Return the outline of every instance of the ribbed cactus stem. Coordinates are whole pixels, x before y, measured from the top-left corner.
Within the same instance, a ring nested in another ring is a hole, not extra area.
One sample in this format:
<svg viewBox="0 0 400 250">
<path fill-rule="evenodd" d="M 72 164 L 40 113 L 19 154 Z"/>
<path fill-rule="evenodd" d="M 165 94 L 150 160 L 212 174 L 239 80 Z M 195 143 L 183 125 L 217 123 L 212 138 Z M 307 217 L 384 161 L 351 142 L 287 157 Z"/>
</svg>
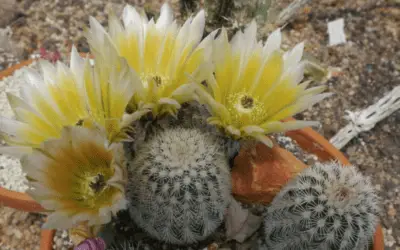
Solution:
<svg viewBox="0 0 400 250">
<path fill-rule="evenodd" d="M 132 219 L 152 237 L 165 242 L 175 244 L 188 244 L 197 242 L 205 239 L 221 225 L 230 197 L 231 188 L 229 167 L 225 141 L 211 133 L 194 128 L 173 127 L 169 129 L 156 131 L 149 139 L 140 146 L 136 155 L 128 168 L 129 176 L 127 191 L 127 198 L 129 202 L 129 211 Z"/>
<path fill-rule="evenodd" d="M 367 249 L 373 237 L 378 220 L 379 209 L 378 204 L 378 198 L 371 185 L 369 180 L 363 177 L 354 166 L 344 167 L 335 162 L 325 164 L 317 164 L 305 170 L 285 186 L 272 202 L 265 215 L 264 228 L 265 237 L 261 249 L 268 249 L 281 250 L 296 249 L 301 250 L 305 249 L 338 250 Z"/>
</svg>

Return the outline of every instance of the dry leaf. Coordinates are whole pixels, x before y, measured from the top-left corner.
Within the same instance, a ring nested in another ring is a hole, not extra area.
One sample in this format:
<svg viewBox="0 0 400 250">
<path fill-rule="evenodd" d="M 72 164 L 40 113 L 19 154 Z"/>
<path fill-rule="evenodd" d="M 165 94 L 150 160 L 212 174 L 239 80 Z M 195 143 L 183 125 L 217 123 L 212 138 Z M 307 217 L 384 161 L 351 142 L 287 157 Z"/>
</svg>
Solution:
<svg viewBox="0 0 400 250">
<path fill-rule="evenodd" d="M 231 240 L 232 239 L 242 243 L 257 231 L 261 224 L 261 217 L 255 215 L 251 213 L 248 209 L 244 209 L 236 200 L 232 198 L 230 205 L 228 208 L 227 215 L 225 223 L 227 240 Z"/>
</svg>

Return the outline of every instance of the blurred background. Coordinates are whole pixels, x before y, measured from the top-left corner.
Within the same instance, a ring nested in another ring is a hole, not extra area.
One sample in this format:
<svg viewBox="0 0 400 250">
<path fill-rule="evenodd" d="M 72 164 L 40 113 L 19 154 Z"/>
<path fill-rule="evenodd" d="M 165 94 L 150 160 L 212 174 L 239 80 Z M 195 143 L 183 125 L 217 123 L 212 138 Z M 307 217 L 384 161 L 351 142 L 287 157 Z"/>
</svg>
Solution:
<svg viewBox="0 0 400 250">
<path fill-rule="evenodd" d="M 334 95 L 295 117 L 307 120 L 318 120 L 322 124 L 317 131 L 329 139 L 350 122 L 344 118 L 346 110 L 355 111 L 364 109 L 375 103 L 395 87 L 400 85 L 400 0 L 248 0 L 169 0 L 179 22 L 203 8 L 206 10 L 207 20 L 206 33 L 224 25 L 231 34 L 244 27 L 254 18 L 258 22 L 258 38 L 265 40 L 269 33 L 279 26 L 283 31 L 283 49 L 288 49 L 305 40 L 305 58 L 316 65 L 310 75 L 315 79 L 328 85 L 329 89 Z M 103 25 L 107 25 L 108 12 L 120 14 L 125 4 L 130 4 L 146 12 L 149 17 L 157 17 L 163 1 L 154 0 L 0 0 L 0 70 L 6 69 L 12 65 L 30 58 L 34 55 L 55 61 L 64 59 L 74 43 L 80 52 L 90 52 L 84 37 L 84 30 L 88 23 L 88 16 L 94 16 Z M 359 167 L 363 173 L 369 176 L 382 198 L 382 208 L 381 222 L 384 229 L 385 243 L 387 249 L 400 250 L 400 111 L 395 111 L 388 117 L 377 123 L 372 129 L 362 132 L 341 149 L 351 162 Z M 0 207 L 0 249 L 38 249 L 40 227 L 43 220 L 42 216 L 20 212 L 8 208 Z M 328 30 L 328 22 L 343 19 L 345 38 L 333 45 Z M 62 234 L 58 234 L 55 239 L 54 249 L 68 249 Z M 6 167 L 0 161 L 0 169 Z M 0 80 L 0 91 L 3 84 Z"/>
</svg>

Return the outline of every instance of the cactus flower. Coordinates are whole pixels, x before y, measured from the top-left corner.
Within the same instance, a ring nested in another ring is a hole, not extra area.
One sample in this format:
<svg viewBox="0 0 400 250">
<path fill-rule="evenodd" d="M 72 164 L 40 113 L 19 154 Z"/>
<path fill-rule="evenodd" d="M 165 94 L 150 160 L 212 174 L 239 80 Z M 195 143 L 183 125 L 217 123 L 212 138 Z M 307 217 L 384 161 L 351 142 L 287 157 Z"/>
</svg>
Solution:
<svg viewBox="0 0 400 250">
<path fill-rule="evenodd" d="M 126 59 L 131 68 L 136 72 L 141 81 L 135 85 L 136 92 L 130 104 L 131 109 L 136 110 L 142 107 L 151 108 L 154 115 L 162 113 L 175 113 L 182 103 L 192 100 L 192 92 L 187 83 L 203 81 L 212 69 L 208 61 L 211 56 L 211 36 L 201 41 L 205 23 L 204 11 L 200 11 L 195 17 L 190 17 L 180 28 L 174 19 L 172 10 L 166 2 L 162 7 L 160 15 L 157 21 L 149 20 L 137 12 L 134 7 L 128 5 L 124 8 L 122 17 L 123 26 L 115 16 L 110 15 L 108 34 L 94 18 L 90 18 L 90 29 L 87 36 L 89 44 L 97 54 L 102 54 L 111 47 L 116 48 L 120 56 Z"/>
<path fill-rule="evenodd" d="M 38 148 L 33 150 L 31 154 L 22 157 L 21 164 L 29 179 L 31 188 L 27 193 L 51 213 L 48 217 L 44 227 L 58 229 L 67 229 L 76 226 L 80 223 L 87 223 L 88 226 L 105 224 L 111 220 L 111 216 L 127 205 L 124 196 L 124 185 L 126 176 L 121 159 L 120 148 L 122 144 L 114 144 L 108 149 L 105 135 L 96 130 L 75 126 L 63 128 L 60 138 L 47 140 Z"/>
<path fill-rule="evenodd" d="M 302 83 L 304 66 L 300 61 L 303 53 L 303 43 L 298 44 L 291 51 L 284 53 L 280 50 L 281 36 L 280 30 L 276 30 L 270 35 L 265 44 L 256 40 L 257 24 L 253 21 L 243 32 L 238 31 L 229 43 L 227 33 L 224 28 L 214 44 L 213 55 L 215 67 L 215 73 L 209 77 L 207 84 L 208 89 L 200 85 L 197 92 L 205 103 L 209 105 L 212 115 L 208 122 L 221 127 L 230 135 L 236 139 L 251 138 L 261 141 L 270 146 L 272 142 L 264 135 L 275 132 L 282 132 L 316 124 L 312 121 L 301 121 L 281 122 L 281 120 L 304 110 L 327 96 L 329 94 L 318 94 L 325 90 L 324 85 L 307 89 L 308 82 Z"/>
<path fill-rule="evenodd" d="M 107 137 L 110 142 L 125 138 L 124 129 L 129 127 L 131 121 L 139 117 L 144 112 L 124 115 L 125 109 L 134 92 L 131 84 L 135 79 L 127 65 L 120 64 L 120 69 L 116 69 L 98 60 L 94 68 L 90 66 L 89 61 L 81 58 L 75 48 L 72 48 L 70 67 L 60 62 L 55 66 L 44 60 L 40 62 L 42 74 L 31 69 L 25 69 L 26 83 L 22 87 L 20 96 L 9 93 L 7 95 L 9 103 L 15 114 L 16 120 L 0 117 L 0 137 L 9 144 L 17 147 L 8 148 L 6 147 L 0 148 L 0 152 L 7 153 L 14 153 L 19 150 L 26 152 L 32 147 L 37 147 L 44 141 L 51 138 L 60 138 L 63 126 L 99 127 L 107 132 Z"/>
</svg>

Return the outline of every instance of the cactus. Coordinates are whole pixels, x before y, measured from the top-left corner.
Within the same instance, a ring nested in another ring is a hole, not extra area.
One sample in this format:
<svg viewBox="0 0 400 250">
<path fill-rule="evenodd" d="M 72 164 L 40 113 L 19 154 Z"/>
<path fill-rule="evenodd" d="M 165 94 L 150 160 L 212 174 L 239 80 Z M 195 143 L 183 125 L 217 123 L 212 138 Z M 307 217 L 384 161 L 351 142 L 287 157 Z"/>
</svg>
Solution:
<svg viewBox="0 0 400 250">
<path fill-rule="evenodd" d="M 108 224 L 98 236 L 103 237 L 106 235 L 112 235 L 112 241 L 106 241 L 107 245 L 107 250 L 126 250 L 130 249 L 139 250 L 195 250 L 206 248 L 210 243 L 220 239 L 225 231 L 223 227 L 219 227 L 216 233 L 208 239 L 199 243 L 187 245 L 176 245 L 170 244 L 156 240 L 150 236 L 133 221 L 128 210 L 123 210 L 118 213 L 116 217 L 113 218 L 112 222 Z"/>
<path fill-rule="evenodd" d="M 105 249 L 108 250 L 160 250 L 169 250 L 167 249 L 176 250 L 196 250 L 200 248 L 196 248 L 184 246 L 169 246 L 168 244 L 162 243 L 148 242 L 148 240 L 141 240 L 137 241 L 131 239 L 127 239 L 117 242 L 115 242 Z"/>
<path fill-rule="evenodd" d="M 231 189 L 229 165 L 229 159 L 226 148 L 226 141 L 217 135 L 195 127 L 174 125 L 172 121 L 167 121 L 169 125 L 161 129 L 156 129 L 142 145 L 138 148 L 138 152 L 128 166 L 129 178 L 127 188 L 127 198 L 129 202 L 129 212 L 135 223 L 153 237 L 164 242 L 180 245 L 194 243 L 204 240 L 214 232 L 221 224 L 224 218 L 224 214 L 229 202 Z"/>
<path fill-rule="evenodd" d="M 117 242 L 109 246 L 106 250 L 138 250 L 138 249 L 135 243 L 131 242 L 126 240 L 126 241 L 121 242 Z"/>
<path fill-rule="evenodd" d="M 265 214 L 264 227 L 265 237 L 259 249 L 285 250 L 290 249 L 317 249 L 326 250 L 333 249 L 337 250 L 368 249 L 378 221 L 378 198 L 371 186 L 370 182 L 359 173 L 354 166 L 344 167 L 335 162 L 325 164 L 318 163 L 312 167 L 305 170 L 282 189 L 280 193 L 276 196 Z"/>
</svg>

